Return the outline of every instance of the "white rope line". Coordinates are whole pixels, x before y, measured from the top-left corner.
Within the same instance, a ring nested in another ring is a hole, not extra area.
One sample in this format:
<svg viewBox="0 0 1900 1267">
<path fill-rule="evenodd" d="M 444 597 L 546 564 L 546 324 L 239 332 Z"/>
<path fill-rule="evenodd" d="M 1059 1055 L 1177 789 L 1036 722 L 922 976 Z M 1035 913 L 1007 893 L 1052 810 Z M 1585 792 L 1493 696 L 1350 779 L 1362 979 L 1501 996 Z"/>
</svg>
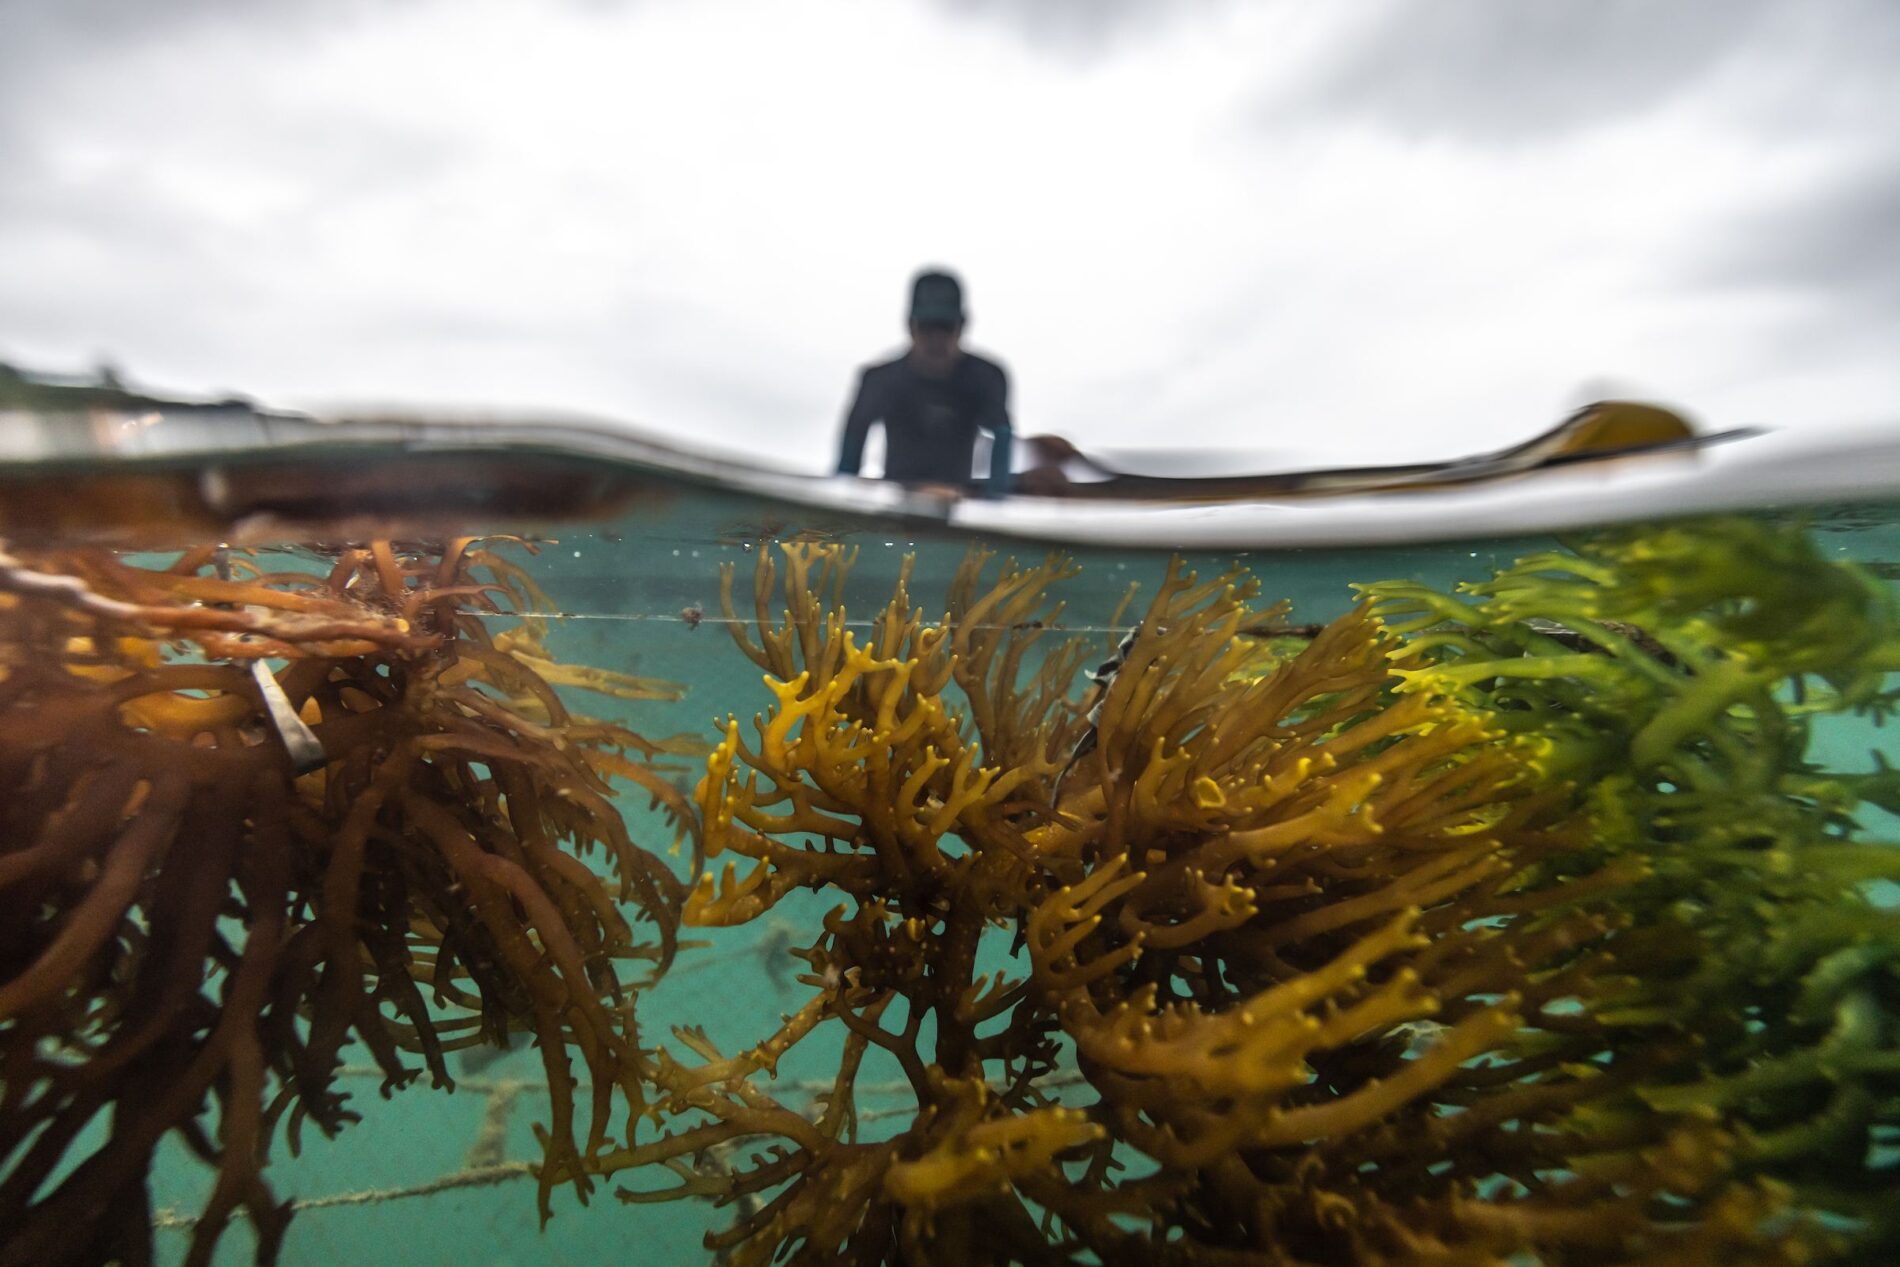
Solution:
<svg viewBox="0 0 1900 1267">
<path fill-rule="evenodd" d="M 499 1160 L 508 1117 L 521 1092 L 547 1090 L 544 1079 L 504 1079 L 466 1078 L 457 1081 L 457 1088 L 483 1092 L 487 1099 L 476 1136 L 467 1153 L 468 1167 L 411 1185 L 350 1191 L 292 1199 L 288 1204 L 293 1213 L 360 1206 L 431 1196 L 461 1189 L 493 1186 L 535 1175 L 536 1164 L 525 1160 Z M 167 1207 L 154 1212 L 151 1225 L 156 1230 L 191 1230 L 199 1224 L 202 1216 Z M 854 1097 L 910 1093 L 910 1083 L 901 1080 L 853 1087 Z M 908 1104 L 864 1109 L 854 1115 L 860 1123 L 902 1116 L 914 1111 Z M 1068 1070 L 1050 1074 L 1035 1081 L 1036 1088 L 1055 1088 L 1077 1085 L 1085 1081 L 1079 1071 Z M 814 1079 L 788 1083 L 786 1088 L 816 1096 L 834 1091 L 834 1081 Z M 384 1072 L 375 1066 L 344 1066 L 336 1071 L 338 1077 L 382 1079 Z M 590 1084 L 580 1081 L 574 1089 L 585 1090 Z M 993 1081 L 990 1086 L 1000 1090 L 1005 1084 Z"/>
<path fill-rule="evenodd" d="M 308 1198 L 297 1198 L 290 1201 L 290 1208 L 296 1212 L 383 1203 L 389 1201 L 426 1196 L 463 1188 L 490 1186 L 534 1175 L 534 1166 L 524 1160 L 462 1170 L 411 1186 L 343 1192 Z M 167 1208 L 156 1211 L 151 1222 L 155 1230 L 193 1229 L 201 1220 L 201 1216 Z"/>
<path fill-rule="evenodd" d="M 500 1092 L 545 1091 L 548 1086 L 544 1078 L 498 1079 L 464 1077 L 455 1079 L 456 1088 L 486 1093 Z M 860 1084 L 852 1088 L 856 1096 L 898 1095 L 912 1092 L 911 1083 L 900 1079 L 886 1082 Z M 1065 1069 L 1034 1080 L 1036 1088 L 1059 1088 L 1083 1084 L 1085 1080 L 1079 1071 Z M 780 1084 L 790 1090 L 809 1093 L 828 1093 L 834 1089 L 832 1079 L 806 1079 Z M 383 1079 L 385 1073 L 377 1066 L 343 1066 L 336 1071 L 338 1077 Z M 575 1083 L 576 1092 L 590 1089 L 591 1083 L 581 1079 Z M 999 1090 L 1010 1084 L 999 1080 L 991 1080 L 991 1088 Z"/>
<path fill-rule="evenodd" d="M 750 617 L 729 618 L 709 613 L 694 617 L 678 613 L 611 613 L 530 610 L 499 613 L 499 619 L 529 618 L 541 620 L 582 621 L 656 622 L 689 625 L 756 627 L 756 620 Z M 1040 626 L 1043 632 L 1060 635 L 1124 634 L 1129 626 L 1087 625 Z M 847 619 L 843 627 L 866 630 L 877 624 L 876 619 Z M 999 631 L 1014 629 L 1016 625 L 987 623 L 966 627 L 974 630 Z"/>
</svg>

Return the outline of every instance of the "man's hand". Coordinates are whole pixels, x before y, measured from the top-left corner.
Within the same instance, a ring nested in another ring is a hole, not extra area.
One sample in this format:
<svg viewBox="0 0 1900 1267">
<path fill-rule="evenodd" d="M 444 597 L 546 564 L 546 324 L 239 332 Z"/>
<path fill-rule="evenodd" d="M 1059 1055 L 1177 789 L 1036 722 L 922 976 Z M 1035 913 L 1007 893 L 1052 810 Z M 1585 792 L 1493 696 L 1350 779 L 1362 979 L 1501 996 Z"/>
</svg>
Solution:
<svg viewBox="0 0 1900 1267">
<path fill-rule="evenodd" d="M 954 484 L 931 482 L 908 483 L 906 486 L 911 492 L 932 496 L 954 498 L 960 498 L 967 492 L 963 487 Z"/>
</svg>

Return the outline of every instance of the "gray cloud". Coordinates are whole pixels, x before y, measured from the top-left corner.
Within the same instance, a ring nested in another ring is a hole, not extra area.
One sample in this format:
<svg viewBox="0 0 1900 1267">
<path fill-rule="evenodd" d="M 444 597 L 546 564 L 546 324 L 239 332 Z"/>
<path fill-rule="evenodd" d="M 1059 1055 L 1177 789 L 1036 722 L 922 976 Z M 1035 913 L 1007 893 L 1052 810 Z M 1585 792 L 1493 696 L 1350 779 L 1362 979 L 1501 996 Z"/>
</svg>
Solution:
<svg viewBox="0 0 1900 1267">
<path fill-rule="evenodd" d="M 187 30 L 204 21 L 293 29 L 307 21 L 329 23 L 370 17 L 405 7 L 405 0 L 219 0 L 167 0 L 161 5 L 142 0 L 61 0 L 60 4 L 37 0 L 0 0 L 0 20 L 4 21 L 9 37 L 10 57 L 22 59 L 50 39 L 75 48 L 114 48 Z"/>
<path fill-rule="evenodd" d="M 1836 180 L 1792 194 L 1777 204 L 1744 213 L 1689 265 L 1686 278 L 1691 284 L 1738 289 L 1773 288 L 1819 301 L 1827 311 L 1854 322 L 1900 322 L 1900 153 L 1890 153 L 1866 165 L 1846 168 Z"/>
<path fill-rule="evenodd" d="M 1161 5 L 1150 0 L 933 0 L 937 7 L 955 18 L 980 20 L 999 24 L 1017 33 L 1031 46 L 1045 52 L 1086 59 L 1109 51 L 1137 36 L 1151 33 L 1169 23 L 1221 6 L 1226 0 L 1179 0 Z"/>
<path fill-rule="evenodd" d="M 1526 143 L 1657 109 L 1747 55 L 1769 65 L 1809 59 L 1812 71 L 1785 81 L 1770 73 L 1762 77 L 1761 92 L 1778 97 L 1788 87 L 1803 95 L 1832 78 L 1891 74 L 1891 53 L 1900 39 L 1900 7 L 1883 0 L 1551 0 L 1501 4 L 1486 0 L 1390 0 L 1298 85 L 1268 102 L 1274 114 L 1291 108 L 1362 117 L 1410 138 L 1444 135 L 1482 143 Z"/>
<path fill-rule="evenodd" d="M 226 32 L 246 29 L 270 35 L 264 46 L 287 50 L 314 25 L 338 26 L 372 13 L 369 0 L 274 0 L 268 3 L 247 3 L 243 0 L 165 0 L 164 4 L 135 0 L 0 0 L 0 139 L 0 172 L 6 172 L 32 141 L 36 125 L 43 120 L 45 92 L 93 63 L 133 50 L 186 38 L 211 27 Z"/>
<path fill-rule="evenodd" d="M 208 23 L 282 28 L 288 33 L 320 14 L 319 0 L 280 0 L 276 3 L 248 4 L 241 0 L 171 0 L 159 5 L 137 0 L 65 0 L 61 3 L 46 3 L 41 0 L 0 0 L 0 28 L 7 36 L 0 44 L 0 92 L 22 97 L 35 80 L 63 75 L 78 61 L 193 32 Z M 327 11 L 336 18 L 360 8 L 360 4 L 342 3 Z"/>
</svg>

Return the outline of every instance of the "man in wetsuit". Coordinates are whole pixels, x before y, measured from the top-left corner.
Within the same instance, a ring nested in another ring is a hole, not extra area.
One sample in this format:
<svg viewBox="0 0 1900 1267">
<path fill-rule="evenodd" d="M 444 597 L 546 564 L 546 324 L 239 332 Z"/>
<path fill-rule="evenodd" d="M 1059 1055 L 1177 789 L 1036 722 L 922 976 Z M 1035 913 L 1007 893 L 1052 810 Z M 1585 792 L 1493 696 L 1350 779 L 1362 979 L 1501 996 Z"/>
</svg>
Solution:
<svg viewBox="0 0 1900 1267">
<path fill-rule="evenodd" d="M 953 275 L 933 269 L 914 278 L 909 319 L 911 346 L 903 357 L 865 368 L 844 425 L 836 472 L 857 475 L 869 429 L 874 422 L 884 425 L 886 452 L 884 478 L 914 484 L 948 485 L 961 490 L 978 486 L 973 470 L 977 432 L 986 430 L 992 438 L 988 475 L 980 484 L 983 495 L 997 498 L 1009 492 L 1011 445 L 1007 373 L 998 363 L 962 349 L 961 336 L 966 323 L 961 284 Z"/>
</svg>

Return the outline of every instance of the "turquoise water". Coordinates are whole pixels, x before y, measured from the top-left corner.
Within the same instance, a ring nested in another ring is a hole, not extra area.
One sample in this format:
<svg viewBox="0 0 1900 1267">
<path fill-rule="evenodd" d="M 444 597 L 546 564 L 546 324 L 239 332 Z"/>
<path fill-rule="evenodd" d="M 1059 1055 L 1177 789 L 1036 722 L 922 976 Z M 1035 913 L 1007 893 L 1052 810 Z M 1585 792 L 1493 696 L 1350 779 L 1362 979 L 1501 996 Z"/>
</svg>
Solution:
<svg viewBox="0 0 1900 1267">
<path fill-rule="evenodd" d="M 701 1236 L 732 1216 L 697 1202 L 623 1206 L 608 1181 L 584 1208 L 569 1189 L 556 1191 L 552 1222 L 540 1228 L 527 1162 L 539 1157 L 532 1126 L 548 1114 L 537 1054 L 518 1050 L 476 1069 L 462 1062 L 452 1095 L 417 1084 L 384 1100 L 366 1054 L 351 1062 L 352 1104 L 364 1117 L 331 1140 L 306 1130 L 300 1157 L 279 1147 L 266 1175 L 279 1196 L 300 1205 L 279 1260 L 285 1264 L 386 1263 L 489 1265 L 706 1262 Z M 687 684 L 680 701 L 623 702 L 563 688 L 575 710 L 621 722 L 652 738 L 686 732 L 712 738 L 728 713 L 747 720 L 768 702 L 758 670 L 730 641 L 719 608 L 719 568 L 734 565 L 742 619 L 750 613 L 750 577 L 759 552 L 790 536 L 838 539 L 860 549 L 845 600 L 853 622 L 867 624 L 886 599 L 903 558 L 916 556 L 910 594 L 928 615 L 941 609 L 945 587 L 971 542 L 894 524 L 856 527 L 713 493 L 682 493 L 675 502 L 608 525 L 540 529 L 530 569 L 551 599 L 549 648 L 555 659 Z M 756 1041 L 805 999 L 784 929 L 809 924 L 827 903 L 785 903 L 759 926 L 690 935 L 711 944 L 685 951 L 668 978 L 640 998 L 639 1015 L 649 1045 L 674 1025 L 699 1025 L 727 1053 Z M 1352 583 L 1405 577 L 1442 589 L 1484 577 L 1526 553 L 1560 545 L 1550 538 L 1529 537 L 1398 549 L 1227 554 L 1189 559 L 1203 574 L 1241 566 L 1261 582 L 1262 600 L 1290 599 L 1295 622 L 1325 622 L 1353 605 Z M 1168 565 L 1168 553 L 1071 551 L 1082 573 L 1063 590 L 1069 605 L 1051 639 L 1084 639 L 1107 654 L 1125 626 L 1113 618 L 1129 585 L 1137 585 L 1136 614 Z M 180 1262 L 206 1184 L 203 1168 L 176 1149 L 163 1155 L 154 1180 L 160 1261 Z M 1859 560 L 1884 573 L 1900 556 L 1900 515 L 1872 508 L 1818 517 L 1812 529 L 1827 556 Z M 1818 736 L 1819 759 L 1839 770 L 1868 770 L 1876 748 L 1900 763 L 1894 734 L 1850 719 Z M 774 1092 L 793 1105 L 808 1104 L 836 1048 L 816 1041 L 800 1046 L 783 1065 Z M 868 1135 L 881 1120 L 897 1125 L 908 1101 L 891 1069 L 868 1063 L 858 1085 Z M 661 852 L 672 836 L 635 794 L 623 801 L 635 841 Z M 250 1231 L 239 1222 L 219 1246 L 218 1263 L 250 1262 Z M 1045 551 L 1018 543 L 988 543 L 1004 556 L 1039 559 Z M 674 777 L 690 789 L 702 765 L 679 757 Z"/>
</svg>

